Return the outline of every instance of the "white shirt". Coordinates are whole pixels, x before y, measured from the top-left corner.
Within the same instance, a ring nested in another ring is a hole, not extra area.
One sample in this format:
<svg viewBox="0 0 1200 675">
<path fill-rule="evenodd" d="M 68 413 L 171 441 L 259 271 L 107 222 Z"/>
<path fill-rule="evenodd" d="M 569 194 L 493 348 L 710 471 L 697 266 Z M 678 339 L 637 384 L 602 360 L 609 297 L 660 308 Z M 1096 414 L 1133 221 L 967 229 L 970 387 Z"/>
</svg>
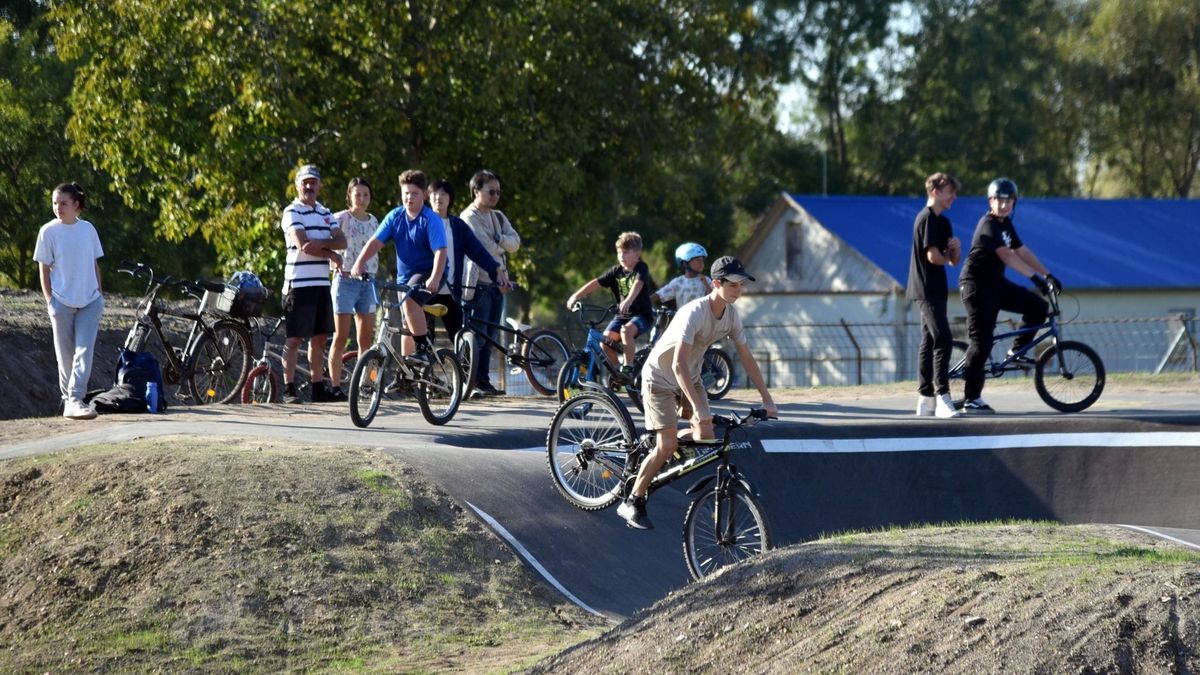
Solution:
<svg viewBox="0 0 1200 675">
<path fill-rule="evenodd" d="M 65 306 L 76 308 L 83 308 L 101 296 L 97 278 L 96 260 L 104 255 L 96 228 L 88 221 L 79 218 L 73 224 L 66 224 L 55 218 L 41 227 L 38 235 L 33 257 L 35 261 L 49 266 L 52 296 Z"/>
<path fill-rule="evenodd" d="M 684 305 L 679 310 L 662 336 L 653 348 L 642 371 L 643 379 L 650 381 L 655 388 L 666 389 L 676 389 L 680 387 L 672 366 L 677 345 L 683 343 L 690 345 L 688 367 L 695 383 L 703 390 L 700 378 L 705 350 L 723 338 L 729 337 L 734 344 L 744 344 L 743 326 L 734 306 L 729 303 L 719 319 L 713 316 L 711 302 L 707 296 Z"/>
<path fill-rule="evenodd" d="M 347 248 L 338 252 L 343 258 L 343 271 L 347 274 L 361 252 L 374 236 L 378 226 L 378 222 L 375 216 L 368 213 L 366 220 L 358 220 L 350 210 L 344 210 L 335 214 L 335 221 L 347 240 Z M 374 255 L 364 266 L 363 271 L 368 274 L 375 275 L 378 271 L 379 257 Z"/>
<path fill-rule="evenodd" d="M 663 303 L 672 300 L 676 301 L 676 307 L 680 307 L 692 301 L 708 294 L 712 289 L 712 285 L 707 276 L 701 274 L 690 278 L 685 275 L 679 275 L 657 290 L 657 294 Z"/>
</svg>

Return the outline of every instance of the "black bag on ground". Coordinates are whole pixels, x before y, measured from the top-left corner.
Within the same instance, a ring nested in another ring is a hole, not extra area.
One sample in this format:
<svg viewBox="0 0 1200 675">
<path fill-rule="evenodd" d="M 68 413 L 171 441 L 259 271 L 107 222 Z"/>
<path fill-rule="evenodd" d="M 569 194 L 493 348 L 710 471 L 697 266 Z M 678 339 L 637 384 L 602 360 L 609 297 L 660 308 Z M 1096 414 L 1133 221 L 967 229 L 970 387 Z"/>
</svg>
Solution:
<svg viewBox="0 0 1200 675">
<path fill-rule="evenodd" d="M 147 405 L 144 393 L 144 386 L 140 391 L 130 384 L 116 384 L 111 388 L 98 394 L 91 398 L 92 407 L 98 414 L 127 413 L 147 413 Z"/>
<path fill-rule="evenodd" d="M 148 412 L 146 395 L 148 383 L 156 383 L 158 411 L 165 410 L 167 403 L 164 395 L 165 387 L 161 369 L 155 357 L 148 352 L 138 352 L 122 349 L 118 358 L 116 370 L 116 383 L 112 388 L 91 398 L 93 406 L 97 413 L 127 413 Z"/>
</svg>

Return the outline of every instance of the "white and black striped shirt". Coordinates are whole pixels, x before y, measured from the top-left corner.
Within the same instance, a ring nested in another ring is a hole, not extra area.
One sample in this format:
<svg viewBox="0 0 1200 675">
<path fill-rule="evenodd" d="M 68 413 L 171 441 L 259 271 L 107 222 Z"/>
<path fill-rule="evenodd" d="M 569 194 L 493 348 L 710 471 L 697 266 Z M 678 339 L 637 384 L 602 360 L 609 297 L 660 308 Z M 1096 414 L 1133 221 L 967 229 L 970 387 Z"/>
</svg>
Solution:
<svg viewBox="0 0 1200 675">
<path fill-rule="evenodd" d="M 311 207 L 298 200 L 293 202 L 284 210 L 281 220 L 281 225 L 287 245 L 284 287 L 285 294 L 293 288 L 330 286 L 330 273 L 329 260 L 304 253 L 297 245 L 291 234 L 292 230 L 298 228 L 303 230 L 308 240 L 332 239 L 332 230 L 335 225 L 333 214 L 319 202 Z"/>
</svg>

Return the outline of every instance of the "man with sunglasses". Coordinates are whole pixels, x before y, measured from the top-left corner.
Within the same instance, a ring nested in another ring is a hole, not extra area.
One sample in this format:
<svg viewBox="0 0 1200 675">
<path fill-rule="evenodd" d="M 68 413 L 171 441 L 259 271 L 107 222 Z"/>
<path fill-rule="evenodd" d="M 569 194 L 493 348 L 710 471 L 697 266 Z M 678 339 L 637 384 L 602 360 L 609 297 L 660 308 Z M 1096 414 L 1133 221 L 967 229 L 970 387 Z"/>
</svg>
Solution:
<svg viewBox="0 0 1200 675">
<path fill-rule="evenodd" d="M 520 245 L 520 237 L 504 214 L 496 208 L 501 195 L 500 179 L 494 172 L 485 169 L 477 172 L 469 182 L 474 200 L 460 215 L 487 250 L 499 263 L 498 273 L 507 274 L 506 254 L 516 252 Z M 463 299 L 469 301 L 474 300 L 474 311 L 477 318 L 494 323 L 500 323 L 504 308 L 504 299 L 502 294 L 508 292 L 506 287 L 490 286 L 495 279 L 473 263 L 468 263 L 463 271 Z M 479 378 L 475 385 L 476 395 L 488 396 L 503 395 L 503 391 L 497 390 L 490 381 L 490 371 L 491 349 L 482 349 L 480 357 Z M 489 336 L 494 340 L 498 338 L 498 329 L 488 327 Z M 489 286 L 476 290 L 474 286 Z"/>
<path fill-rule="evenodd" d="M 701 379 L 704 354 L 708 347 L 726 337 L 734 344 L 745 372 L 759 393 L 768 416 L 775 417 L 778 411 L 755 359 L 744 337 L 742 322 L 733 304 L 741 297 L 745 283 L 755 280 L 735 257 L 725 256 L 714 261 L 711 268 L 712 287 L 709 294 L 687 303 L 679 310 L 649 355 L 641 372 L 646 428 L 656 434 L 656 449 L 641 465 L 631 494 L 618 508 L 617 512 L 632 529 L 649 529 L 653 527 L 646 514 L 646 500 L 650 482 L 678 447 L 678 425 L 681 415 L 689 420 L 693 440 L 717 442 L 707 395 Z"/>
</svg>

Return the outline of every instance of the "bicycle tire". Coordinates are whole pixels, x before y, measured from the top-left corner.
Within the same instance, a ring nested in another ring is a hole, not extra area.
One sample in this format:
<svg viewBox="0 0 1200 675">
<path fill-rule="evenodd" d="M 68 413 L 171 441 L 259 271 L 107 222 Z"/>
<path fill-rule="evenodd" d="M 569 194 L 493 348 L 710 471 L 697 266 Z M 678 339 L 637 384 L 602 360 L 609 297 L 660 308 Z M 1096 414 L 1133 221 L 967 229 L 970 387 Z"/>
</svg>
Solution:
<svg viewBox="0 0 1200 675">
<path fill-rule="evenodd" d="M 357 362 L 350 381 L 349 402 L 350 417 L 355 426 L 362 428 L 368 427 L 378 413 L 386 381 L 386 375 L 388 368 L 388 358 L 378 346 L 369 349 Z"/>
<path fill-rule="evenodd" d="M 562 365 L 569 359 L 571 352 L 565 341 L 554 331 L 547 329 L 540 329 L 526 334 L 521 346 L 521 355 L 524 361 L 523 369 L 526 377 L 535 391 L 544 396 L 553 396 L 557 393 L 556 380 Z"/>
<path fill-rule="evenodd" d="M 711 347 L 705 351 L 701 375 L 709 400 L 720 400 L 730 391 L 733 381 L 733 362 L 731 357 L 722 349 Z"/>
<path fill-rule="evenodd" d="M 1060 341 L 1045 350 L 1038 358 L 1034 372 L 1035 387 L 1040 397 L 1051 407 L 1062 412 L 1079 412 L 1091 406 L 1101 396 L 1105 383 L 1105 371 L 1103 363 L 1097 353 L 1087 345 L 1073 341 Z M 1060 372 L 1058 356 L 1061 352 L 1066 374 Z"/>
<path fill-rule="evenodd" d="M 215 403 L 220 404 L 228 403 L 240 396 L 252 363 L 250 335 L 244 325 L 232 320 L 221 320 L 213 324 L 210 332 L 203 333 L 193 344 L 186 358 L 188 365 L 187 386 L 195 404 Z"/>
<path fill-rule="evenodd" d="M 276 375 L 270 365 L 258 365 L 251 370 L 242 389 L 241 398 L 241 403 L 246 404 L 276 403 L 279 389 Z"/>
<path fill-rule="evenodd" d="M 479 361 L 479 341 L 476 335 L 468 330 L 462 330 L 457 336 L 455 342 L 455 349 L 462 373 L 462 400 L 467 400 L 472 396 L 478 376 L 477 369 Z"/>
<path fill-rule="evenodd" d="M 564 402 L 581 391 L 581 383 L 588 380 L 588 358 L 581 354 L 575 354 L 566 361 L 560 370 L 556 379 L 556 395 L 560 404 Z"/>
<path fill-rule="evenodd" d="M 453 418 L 460 404 L 462 395 L 461 372 L 456 355 L 452 350 L 443 348 L 436 351 L 434 364 L 426 367 L 416 388 L 415 395 L 421 412 L 426 421 L 434 425 L 444 425 Z"/>
<path fill-rule="evenodd" d="M 546 441 L 548 469 L 557 491 L 573 505 L 585 511 L 594 511 L 606 508 L 620 499 L 628 456 L 636 441 L 633 424 L 628 413 L 616 398 L 592 391 L 583 391 L 570 398 L 558 408 L 549 428 Z"/>
<path fill-rule="evenodd" d="M 770 532 L 761 503 L 740 483 L 734 480 L 725 488 L 717 485 L 698 496 L 688 507 L 683 526 L 683 553 L 690 574 L 694 580 L 699 580 L 714 573 L 718 570 L 769 550 L 771 545 Z"/>
</svg>

